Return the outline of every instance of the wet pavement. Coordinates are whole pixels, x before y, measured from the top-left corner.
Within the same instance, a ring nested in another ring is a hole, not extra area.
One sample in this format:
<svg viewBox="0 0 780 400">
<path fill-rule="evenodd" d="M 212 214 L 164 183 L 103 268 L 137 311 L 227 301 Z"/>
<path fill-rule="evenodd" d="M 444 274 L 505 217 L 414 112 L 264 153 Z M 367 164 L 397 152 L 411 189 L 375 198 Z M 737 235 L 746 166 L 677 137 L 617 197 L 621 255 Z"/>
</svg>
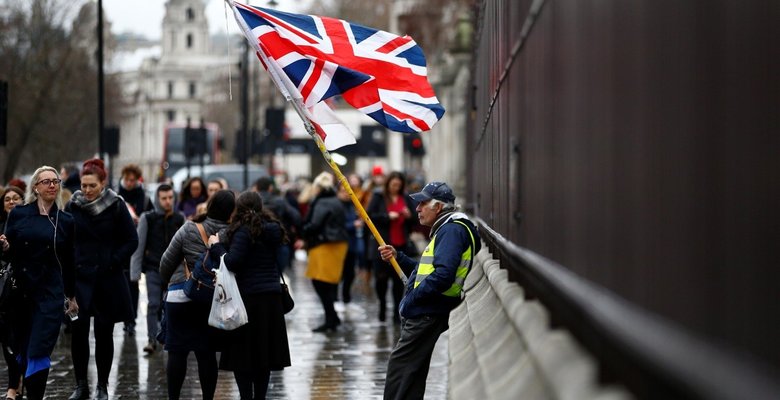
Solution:
<svg viewBox="0 0 780 400">
<path fill-rule="evenodd" d="M 305 264 L 298 261 L 288 279 L 296 304 L 295 309 L 286 316 L 292 366 L 282 371 L 272 373 L 268 395 L 268 399 L 374 399 L 382 397 L 387 359 L 392 348 L 398 338 L 398 326 L 388 318 L 388 322 L 378 322 L 378 302 L 371 286 L 358 276 L 353 285 L 353 301 L 348 304 L 336 303 L 342 323 L 337 332 L 312 334 L 311 329 L 320 325 L 323 320 L 322 308 L 309 280 L 304 277 Z M 145 290 L 142 282 L 136 335 L 132 337 L 125 334 L 122 324 L 116 324 L 114 334 L 115 351 L 113 367 L 109 382 L 109 393 L 111 399 L 166 399 L 167 385 L 165 373 L 166 353 L 160 350 L 148 357 L 142 350 L 146 344 L 145 307 Z M 74 381 L 68 334 L 63 333 L 52 357 L 52 366 L 47 389 L 47 399 L 67 399 L 73 389 Z M 447 332 L 439 340 L 432 359 L 425 399 L 439 400 L 447 398 Z M 194 354 L 190 354 L 187 376 L 182 391 L 181 399 L 201 399 L 201 394 Z M 239 399 L 238 391 L 231 372 L 220 371 L 215 399 Z M 97 374 L 94 362 L 94 342 L 89 372 L 90 387 L 93 392 Z M 5 384 L 7 375 L 4 361 L 0 358 L 2 369 L 1 385 Z"/>
</svg>

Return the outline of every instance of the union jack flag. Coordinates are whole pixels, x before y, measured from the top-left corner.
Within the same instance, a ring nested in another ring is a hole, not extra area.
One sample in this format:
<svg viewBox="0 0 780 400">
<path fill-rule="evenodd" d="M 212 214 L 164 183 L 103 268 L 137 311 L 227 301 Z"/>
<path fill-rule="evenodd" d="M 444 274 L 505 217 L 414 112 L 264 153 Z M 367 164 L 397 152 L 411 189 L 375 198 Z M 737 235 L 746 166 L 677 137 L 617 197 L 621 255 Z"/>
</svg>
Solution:
<svg viewBox="0 0 780 400">
<path fill-rule="evenodd" d="M 408 133 L 427 131 L 442 117 L 444 111 L 427 79 L 426 61 L 421 49 L 410 36 L 400 36 L 333 18 L 289 13 L 235 3 L 234 10 L 237 19 L 249 41 L 254 45 L 259 57 L 285 96 L 299 98 L 308 109 L 322 111 L 323 100 L 339 95 L 348 103 L 391 130 Z"/>
</svg>

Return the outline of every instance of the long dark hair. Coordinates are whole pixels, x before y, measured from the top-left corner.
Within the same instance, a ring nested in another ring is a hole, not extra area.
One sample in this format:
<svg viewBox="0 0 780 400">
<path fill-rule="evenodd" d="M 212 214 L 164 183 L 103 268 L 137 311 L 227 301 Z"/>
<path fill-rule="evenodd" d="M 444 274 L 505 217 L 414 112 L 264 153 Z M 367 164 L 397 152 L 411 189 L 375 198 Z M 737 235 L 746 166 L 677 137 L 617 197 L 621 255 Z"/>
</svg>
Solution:
<svg viewBox="0 0 780 400">
<path fill-rule="evenodd" d="M 403 173 L 396 171 L 392 171 L 387 177 L 385 181 L 383 194 L 385 201 L 385 203 L 389 205 L 391 202 L 389 190 L 390 184 L 392 180 L 397 179 L 401 180 L 401 186 L 399 192 L 399 196 L 404 196 L 406 187 L 406 177 Z"/>
<path fill-rule="evenodd" d="M 196 176 L 187 180 L 183 185 L 182 192 L 181 190 L 179 201 L 181 203 L 194 198 L 190 191 L 191 186 L 193 182 L 198 181 L 201 187 L 201 193 L 199 198 L 205 199 L 206 187 L 202 178 Z"/>
<path fill-rule="evenodd" d="M 227 231 L 228 237 L 231 241 L 235 233 L 241 226 L 245 226 L 249 229 L 253 242 L 259 239 L 263 232 L 263 225 L 266 223 L 275 223 L 279 225 L 282 233 L 282 243 L 287 243 L 288 239 L 283 226 L 275 216 L 269 211 L 264 208 L 262 198 L 259 193 L 252 191 L 245 191 L 239 195 L 236 201 L 236 211 L 231 223 Z"/>
</svg>

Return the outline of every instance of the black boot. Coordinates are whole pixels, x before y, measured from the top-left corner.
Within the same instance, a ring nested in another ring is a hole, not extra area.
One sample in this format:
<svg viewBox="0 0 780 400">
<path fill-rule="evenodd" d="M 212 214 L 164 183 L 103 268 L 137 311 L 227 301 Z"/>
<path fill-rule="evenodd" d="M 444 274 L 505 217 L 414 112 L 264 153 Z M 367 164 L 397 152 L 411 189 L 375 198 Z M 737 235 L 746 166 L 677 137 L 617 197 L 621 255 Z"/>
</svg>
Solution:
<svg viewBox="0 0 780 400">
<path fill-rule="evenodd" d="M 105 384 L 98 384 L 96 388 L 96 395 L 95 400 L 107 400 L 109 399 L 107 389 L 107 385 Z"/>
<path fill-rule="evenodd" d="M 77 380 L 77 383 L 75 389 L 71 395 L 67 400 L 89 400 L 89 392 L 87 380 Z"/>
<path fill-rule="evenodd" d="M 379 321 L 384 322 L 386 319 L 386 308 L 384 305 L 380 305 L 379 314 L 378 319 L 379 317 Z"/>
</svg>

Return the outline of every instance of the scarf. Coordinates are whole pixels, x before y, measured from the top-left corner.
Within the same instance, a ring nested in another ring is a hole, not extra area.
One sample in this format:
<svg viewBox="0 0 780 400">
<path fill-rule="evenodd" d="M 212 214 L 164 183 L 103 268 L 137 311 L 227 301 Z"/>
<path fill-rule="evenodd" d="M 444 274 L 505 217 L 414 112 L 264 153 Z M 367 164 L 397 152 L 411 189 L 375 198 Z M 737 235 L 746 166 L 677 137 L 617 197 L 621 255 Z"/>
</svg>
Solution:
<svg viewBox="0 0 780 400">
<path fill-rule="evenodd" d="M 95 200 L 88 202 L 81 191 L 79 190 L 74 193 L 71 199 L 72 204 L 80 208 L 90 215 L 93 216 L 100 214 L 122 198 L 111 189 L 107 187 Z"/>
</svg>

